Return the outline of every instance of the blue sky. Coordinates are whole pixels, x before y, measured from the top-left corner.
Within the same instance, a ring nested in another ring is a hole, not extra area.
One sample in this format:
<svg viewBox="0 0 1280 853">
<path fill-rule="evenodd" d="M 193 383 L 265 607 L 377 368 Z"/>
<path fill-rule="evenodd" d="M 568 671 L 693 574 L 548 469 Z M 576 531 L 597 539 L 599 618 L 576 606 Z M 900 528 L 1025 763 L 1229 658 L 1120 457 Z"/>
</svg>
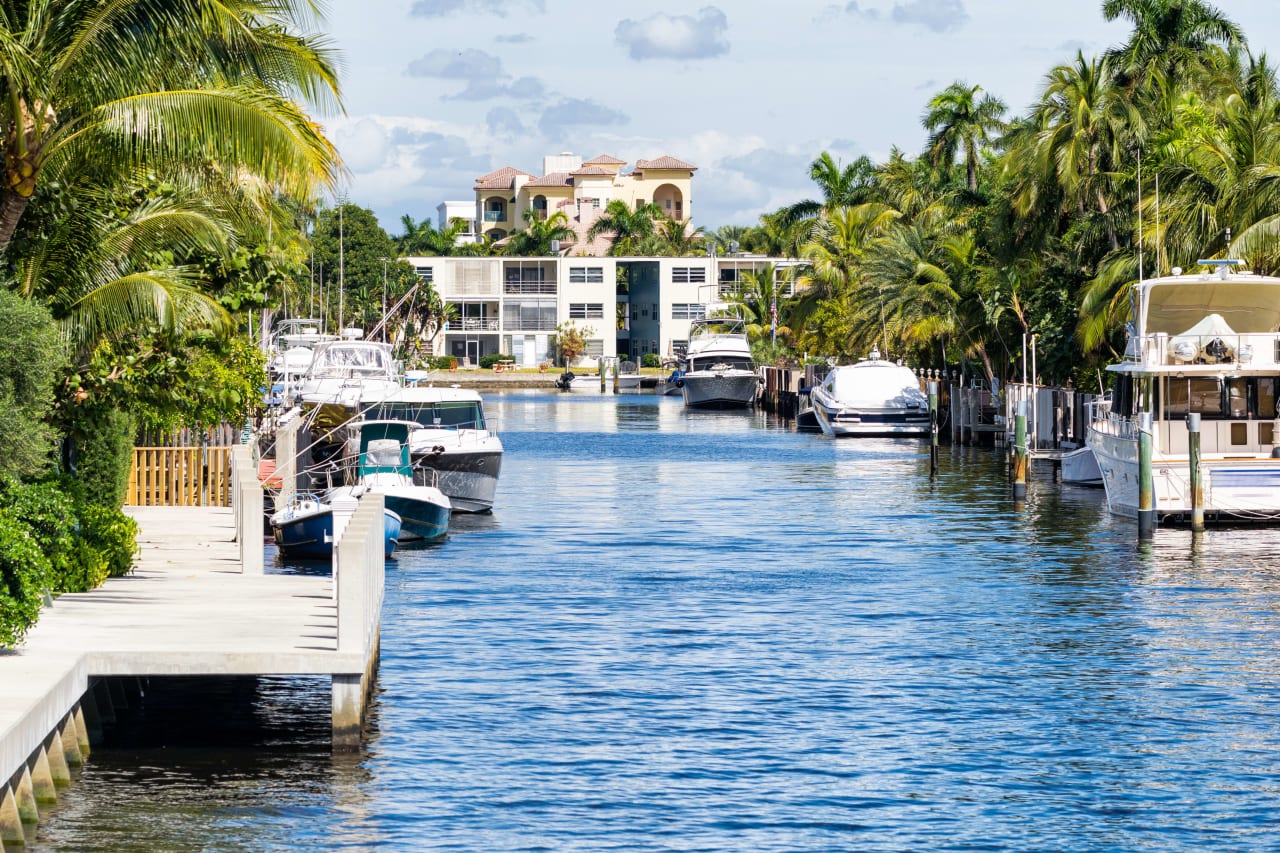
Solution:
<svg viewBox="0 0 1280 853">
<path fill-rule="evenodd" d="M 1052 66 L 1124 41 L 1129 28 L 1102 20 L 1100 0 L 727 0 L 705 5 L 639 0 L 618 4 L 560 0 L 334 0 L 325 27 L 341 55 L 345 115 L 320 118 L 348 164 L 348 199 L 375 212 L 388 232 L 399 233 L 402 214 L 433 218 L 440 201 L 473 198 L 473 179 L 505 164 L 539 174 L 544 153 L 611 154 L 629 161 L 672 155 L 696 164 L 692 214 L 697 225 L 754 224 L 760 213 L 814 194 L 806 166 L 824 149 L 846 162 L 864 153 L 882 161 L 893 147 L 916 154 L 927 136 L 919 121 L 929 98 L 957 79 L 982 87 L 1020 114 L 1034 100 Z M 1254 52 L 1280 51 L 1280 18 L 1265 0 L 1235 0 L 1218 6 L 1244 29 Z"/>
</svg>

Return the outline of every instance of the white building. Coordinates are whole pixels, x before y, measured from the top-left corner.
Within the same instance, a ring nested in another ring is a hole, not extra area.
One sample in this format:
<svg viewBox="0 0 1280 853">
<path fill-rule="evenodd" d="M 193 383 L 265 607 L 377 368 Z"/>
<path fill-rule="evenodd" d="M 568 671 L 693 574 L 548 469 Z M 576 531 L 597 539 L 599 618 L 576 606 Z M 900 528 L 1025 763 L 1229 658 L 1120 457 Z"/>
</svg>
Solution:
<svg viewBox="0 0 1280 853">
<path fill-rule="evenodd" d="M 513 356 L 520 365 L 533 367 L 555 358 L 553 341 L 558 325 L 569 322 L 588 332 L 585 362 L 595 366 L 600 358 L 624 354 L 637 361 L 648 352 L 669 359 L 683 354 L 692 320 L 705 316 L 709 305 L 724 302 L 724 295 L 736 288 L 740 274 L 773 264 L 778 274 L 798 261 L 745 255 L 724 257 L 408 257 L 422 278 L 431 283 L 444 302 L 457 307 L 457 318 L 432 342 L 436 355 L 453 355 L 463 364 L 476 364 L 482 356 L 501 353 Z"/>
<path fill-rule="evenodd" d="M 455 241 L 455 245 L 463 245 L 477 242 L 479 237 L 476 225 L 476 204 L 472 201 L 446 201 L 437 206 L 438 218 L 437 230 L 445 230 L 454 219 L 463 220 L 466 224 L 466 229 L 458 235 Z"/>
</svg>

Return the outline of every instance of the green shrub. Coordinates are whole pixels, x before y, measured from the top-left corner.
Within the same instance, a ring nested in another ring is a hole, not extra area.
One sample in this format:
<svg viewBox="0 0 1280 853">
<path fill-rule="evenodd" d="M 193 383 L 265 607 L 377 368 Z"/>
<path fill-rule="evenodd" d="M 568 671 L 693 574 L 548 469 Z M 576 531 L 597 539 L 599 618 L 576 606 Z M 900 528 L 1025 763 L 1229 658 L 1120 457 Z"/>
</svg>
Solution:
<svg viewBox="0 0 1280 853">
<path fill-rule="evenodd" d="M 132 461 L 135 420 L 129 413 L 114 409 L 101 409 L 77 425 L 79 436 L 75 441 L 74 456 L 71 471 L 82 488 L 84 500 L 108 507 L 118 507 L 123 504 L 127 489 L 129 472 Z"/>
<path fill-rule="evenodd" d="M 435 356 L 430 359 L 430 368 L 437 370 L 449 370 L 457 368 L 457 360 L 455 356 Z"/>
<path fill-rule="evenodd" d="M 44 590 L 48 588 L 49 562 L 43 554 L 29 526 L 0 510 L 0 647 L 13 648 L 23 639 L 29 629 L 37 620 Z"/>
<path fill-rule="evenodd" d="M 79 506 L 80 533 L 83 541 L 102 562 L 101 567 L 109 577 L 122 577 L 132 569 L 134 557 L 138 550 L 136 539 L 138 528 L 137 521 L 115 508 L 87 503 Z"/>
<path fill-rule="evenodd" d="M 501 360 L 512 360 L 513 356 L 498 353 L 500 354 L 492 354 L 484 356 L 479 359 L 479 367 L 486 369 L 491 368 Z"/>
<path fill-rule="evenodd" d="M 645 368 L 660 368 L 662 364 L 660 356 L 655 353 L 646 353 L 642 358 L 641 366 Z"/>
<path fill-rule="evenodd" d="M 48 579 L 50 588 L 57 592 L 79 592 L 94 588 L 105 579 L 105 572 L 93 572 L 92 565 L 99 560 L 79 537 L 80 524 L 76 511 L 76 501 L 60 481 L 48 481 L 24 485 L 11 479 L 0 483 L 0 505 L 9 516 L 26 524 L 31 530 L 41 551 L 49 561 L 50 571 Z"/>
</svg>

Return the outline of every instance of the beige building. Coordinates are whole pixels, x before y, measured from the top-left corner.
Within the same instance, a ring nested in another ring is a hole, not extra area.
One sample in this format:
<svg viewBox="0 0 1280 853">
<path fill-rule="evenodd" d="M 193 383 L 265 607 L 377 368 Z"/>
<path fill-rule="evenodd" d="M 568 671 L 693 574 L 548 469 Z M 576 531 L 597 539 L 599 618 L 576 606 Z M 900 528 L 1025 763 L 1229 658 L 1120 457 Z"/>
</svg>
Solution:
<svg viewBox="0 0 1280 853">
<path fill-rule="evenodd" d="M 585 236 L 591 225 L 611 200 L 621 200 L 631 207 L 650 202 L 657 204 L 667 216 L 687 223 L 691 218 L 691 185 L 696 166 L 667 155 L 653 160 L 638 160 L 632 169 L 623 172 L 627 162 L 604 154 L 584 162 L 578 155 L 566 153 L 544 157 L 542 174 L 538 176 L 507 166 L 477 178 L 475 186 L 477 219 L 480 235 L 497 240 L 525 227 L 525 212 L 532 210 L 542 219 L 562 210 L 579 236 L 575 246 L 565 247 L 570 255 L 603 255 L 608 243 L 588 242 Z"/>
</svg>

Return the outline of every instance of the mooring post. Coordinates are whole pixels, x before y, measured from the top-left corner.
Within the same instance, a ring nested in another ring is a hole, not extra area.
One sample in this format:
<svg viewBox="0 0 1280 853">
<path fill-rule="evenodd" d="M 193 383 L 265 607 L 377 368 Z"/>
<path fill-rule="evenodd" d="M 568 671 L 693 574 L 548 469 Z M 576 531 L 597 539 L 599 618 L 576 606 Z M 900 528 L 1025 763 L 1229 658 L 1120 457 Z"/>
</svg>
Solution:
<svg viewBox="0 0 1280 853">
<path fill-rule="evenodd" d="M 620 359 L 612 363 L 612 388 L 613 394 L 617 395 L 619 393 L 620 383 Z"/>
<path fill-rule="evenodd" d="M 1017 404 L 1017 413 L 1015 417 L 1014 476 L 1013 495 L 1016 500 L 1024 500 L 1027 493 L 1027 487 L 1029 460 L 1027 445 L 1027 414 L 1028 404 L 1026 399 L 1020 399 Z"/>
<path fill-rule="evenodd" d="M 608 366 L 608 364 L 606 360 L 602 355 L 598 363 L 598 369 L 600 385 L 600 392 L 603 394 L 606 390 L 606 381 Z"/>
<path fill-rule="evenodd" d="M 936 478 L 938 465 L 939 417 L 939 403 L 938 380 L 928 380 L 928 401 L 930 416 L 930 431 L 931 435 L 930 458 L 930 478 Z"/>
<path fill-rule="evenodd" d="M 1153 469 L 1152 459 L 1153 455 L 1153 416 L 1149 411 L 1140 414 L 1139 430 L 1138 511 L 1138 536 L 1140 541 L 1153 539 L 1155 522 Z"/>
<path fill-rule="evenodd" d="M 1192 412 L 1187 415 L 1188 440 L 1190 475 L 1191 524 L 1192 532 L 1199 533 L 1204 531 L 1204 501 L 1201 465 L 1201 414 Z"/>
<path fill-rule="evenodd" d="M 293 498 L 297 489 L 298 472 L 297 457 L 297 435 L 302 422 L 301 418 L 295 418 L 280 426 L 276 434 L 276 473 L 281 482 L 277 507 L 285 507 Z"/>
</svg>

